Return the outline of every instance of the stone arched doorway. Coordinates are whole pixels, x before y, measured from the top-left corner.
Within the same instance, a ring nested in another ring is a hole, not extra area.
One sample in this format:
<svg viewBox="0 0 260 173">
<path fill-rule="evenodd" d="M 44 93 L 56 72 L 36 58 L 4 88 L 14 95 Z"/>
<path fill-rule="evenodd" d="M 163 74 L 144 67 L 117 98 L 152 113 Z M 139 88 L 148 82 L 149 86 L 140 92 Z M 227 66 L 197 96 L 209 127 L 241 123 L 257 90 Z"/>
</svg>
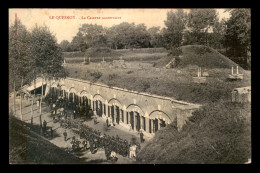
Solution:
<svg viewBox="0 0 260 173">
<path fill-rule="evenodd" d="M 150 126 L 149 131 L 150 133 L 154 133 L 159 130 L 161 129 L 159 128 L 166 127 L 166 124 L 168 124 L 172 121 L 171 120 L 168 115 L 164 112 L 159 110 L 154 110 L 156 111 L 151 112 L 149 116 L 150 120 L 149 118 L 149 128 Z"/>
</svg>

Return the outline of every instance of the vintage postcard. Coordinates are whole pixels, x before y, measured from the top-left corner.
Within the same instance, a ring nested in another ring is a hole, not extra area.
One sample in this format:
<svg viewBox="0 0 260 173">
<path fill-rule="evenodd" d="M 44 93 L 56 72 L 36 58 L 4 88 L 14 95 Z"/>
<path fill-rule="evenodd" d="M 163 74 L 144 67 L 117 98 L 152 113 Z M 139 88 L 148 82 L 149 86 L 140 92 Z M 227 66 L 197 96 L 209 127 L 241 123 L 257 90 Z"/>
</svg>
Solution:
<svg viewBox="0 0 260 173">
<path fill-rule="evenodd" d="M 147 8 L 142 9 L 120 8 L 110 9 L 84 8 L 80 9 L 10 8 L 9 15 L 9 164 L 235 164 L 252 164 L 251 149 L 251 9 L 245 8 L 220 9 L 216 8 L 203 9 Z"/>
</svg>

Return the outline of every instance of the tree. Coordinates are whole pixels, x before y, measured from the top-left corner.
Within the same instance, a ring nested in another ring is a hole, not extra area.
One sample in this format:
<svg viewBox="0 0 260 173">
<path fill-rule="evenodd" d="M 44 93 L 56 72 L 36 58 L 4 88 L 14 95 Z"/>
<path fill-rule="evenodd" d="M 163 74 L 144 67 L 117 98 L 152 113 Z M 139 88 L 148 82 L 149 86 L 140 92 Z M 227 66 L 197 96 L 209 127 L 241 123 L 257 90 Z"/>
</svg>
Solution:
<svg viewBox="0 0 260 173">
<path fill-rule="evenodd" d="M 247 57 L 248 52 L 251 52 L 251 13 L 250 9 L 244 9 L 240 8 L 242 9 L 235 9 L 227 10 L 230 12 L 231 16 L 227 22 L 226 24 L 227 30 L 226 28 L 225 43 L 226 45 L 229 49 L 229 53 L 231 56 L 238 57 Z"/>
<path fill-rule="evenodd" d="M 65 40 L 63 40 L 59 45 L 61 48 L 63 52 L 69 52 L 70 51 L 69 48 L 69 43 L 70 45 L 69 41 Z"/>
<path fill-rule="evenodd" d="M 83 52 L 84 51 L 87 49 L 87 46 L 85 42 L 84 41 L 83 34 L 80 32 L 78 32 L 76 36 L 74 36 L 69 46 L 70 50 L 73 51 L 79 51 L 79 50 Z"/>
<path fill-rule="evenodd" d="M 26 28 L 21 22 L 18 18 L 14 24 L 15 25 L 11 25 L 9 29 L 9 84 L 13 85 L 14 97 L 14 103 L 13 108 L 15 114 L 15 99 L 17 87 L 16 83 L 21 82 L 21 87 L 23 86 L 24 80 L 26 83 L 29 79 L 27 75 L 29 70 L 30 70 L 28 53 L 29 49 L 29 34 Z M 22 118 L 22 103 L 21 99 L 22 99 L 21 91 L 20 93 L 20 110 L 21 120 Z"/>
<path fill-rule="evenodd" d="M 208 45 L 208 40 L 209 30 L 214 26 L 215 22 L 217 19 L 217 14 L 215 9 L 192 9 L 188 15 L 188 28 L 189 26 L 192 30 L 192 35 L 194 36 L 197 43 L 198 44 L 204 44 Z"/>
<path fill-rule="evenodd" d="M 171 11 L 167 12 L 167 19 L 168 20 L 164 21 L 166 28 L 162 30 L 163 36 L 164 47 L 168 49 L 169 49 L 172 47 L 178 47 L 182 44 L 183 36 L 183 32 L 185 28 L 185 22 L 187 17 L 187 13 L 182 10 L 183 9 L 179 9 L 175 12 Z"/>
<path fill-rule="evenodd" d="M 42 84 L 44 80 L 48 80 L 47 81 L 54 78 L 57 79 L 61 78 L 65 78 L 67 74 L 66 74 L 65 70 L 62 65 L 63 60 L 62 55 L 62 51 L 60 47 L 58 46 L 57 41 L 55 37 L 49 30 L 46 26 L 40 27 L 36 25 L 33 29 L 31 35 L 30 46 L 31 74 L 31 78 L 35 80 L 37 76 L 42 78 Z M 42 90 L 40 106 L 40 113 L 41 113 L 41 109 L 43 93 L 43 85 L 42 86 Z M 41 119 L 41 115 L 40 116 L 40 121 Z"/>
<path fill-rule="evenodd" d="M 148 29 L 148 32 L 150 36 L 150 43 L 152 47 L 161 47 L 161 39 L 162 37 L 160 31 L 160 27 L 152 27 Z"/>
<path fill-rule="evenodd" d="M 106 36 L 104 28 L 100 25 L 94 24 L 96 25 L 90 24 L 83 24 L 79 29 L 79 34 L 80 32 L 84 41 L 84 42 L 82 43 L 87 45 L 87 47 L 91 47 L 102 46 L 106 45 Z"/>
</svg>

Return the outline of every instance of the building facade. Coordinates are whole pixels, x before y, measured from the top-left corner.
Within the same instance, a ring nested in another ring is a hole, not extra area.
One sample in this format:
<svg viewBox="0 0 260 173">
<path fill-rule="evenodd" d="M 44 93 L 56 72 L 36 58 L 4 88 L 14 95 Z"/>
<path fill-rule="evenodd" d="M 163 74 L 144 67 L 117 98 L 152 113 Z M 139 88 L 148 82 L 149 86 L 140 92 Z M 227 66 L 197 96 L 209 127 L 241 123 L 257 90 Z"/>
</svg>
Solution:
<svg viewBox="0 0 260 173">
<path fill-rule="evenodd" d="M 188 117 L 191 116 L 193 111 L 199 108 L 199 105 L 189 103 L 175 100 L 172 98 L 159 96 L 146 93 L 138 92 L 120 88 L 107 86 L 107 85 L 95 83 L 83 80 L 71 78 L 67 78 L 59 81 L 54 80 L 50 82 L 50 92 L 56 92 L 73 102 L 79 105 L 89 105 L 96 115 L 105 119 L 108 117 L 112 118 L 113 123 L 124 126 L 128 129 L 131 125 L 132 130 L 139 132 L 141 128 L 146 134 L 153 134 L 159 129 L 176 120 L 178 129 L 179 131 L 187 120 Z"/>
</svg>

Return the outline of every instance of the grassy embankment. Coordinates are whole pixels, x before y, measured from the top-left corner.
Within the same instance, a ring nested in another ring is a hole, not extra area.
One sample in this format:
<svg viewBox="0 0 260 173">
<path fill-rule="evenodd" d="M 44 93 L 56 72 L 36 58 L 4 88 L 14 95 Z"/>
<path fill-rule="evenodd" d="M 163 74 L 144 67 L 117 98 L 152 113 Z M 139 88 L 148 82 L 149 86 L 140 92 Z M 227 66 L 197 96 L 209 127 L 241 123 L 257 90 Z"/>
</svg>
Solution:
<svg viewBox="0 0 260 173">
<path fill-rule="evenodd" d="M 39 127 L 35 124 L 32 128 L 29 124 L 19 120 L 13 116 L 9 115 L 9 163 L 14 164 L 51 164 L 49 163 L 68 164 L 79 163 L 79 159 L 73 155 L 66 152 L 62 149 L 58 147 L 51 143 L 47 140 L 38 135 L 37 134 L 37 128 L 39 132 Z M 55 136 L 59 134 L 54 134 Z"/>
<path fill-rule="evenodd" d="M 154 48 L 134 49 L 133 50 L 127 49 L 122 49 L 114 50 L 106 48 L 90 48 L 85 52 L 79 52 L 81 51 L 75 52 L 63 52 L 63 55 L 67 63 L 80 63 L 84 61 L 84 57 L 86 61 L 90 60 L 87 58 L 91 57 L 91 62 L 99 62 L 103 60 L 103 59 L 108 62 L 115 60 L 119 60 L 121 56 L 124 60 L 131 61 L 136 61 L 140 60 L 145 61 L 157 60 L 161 58 L 162 56 L 166 56 L 167 54 L 166 50 L 163 48 Z"/>
</svg>

